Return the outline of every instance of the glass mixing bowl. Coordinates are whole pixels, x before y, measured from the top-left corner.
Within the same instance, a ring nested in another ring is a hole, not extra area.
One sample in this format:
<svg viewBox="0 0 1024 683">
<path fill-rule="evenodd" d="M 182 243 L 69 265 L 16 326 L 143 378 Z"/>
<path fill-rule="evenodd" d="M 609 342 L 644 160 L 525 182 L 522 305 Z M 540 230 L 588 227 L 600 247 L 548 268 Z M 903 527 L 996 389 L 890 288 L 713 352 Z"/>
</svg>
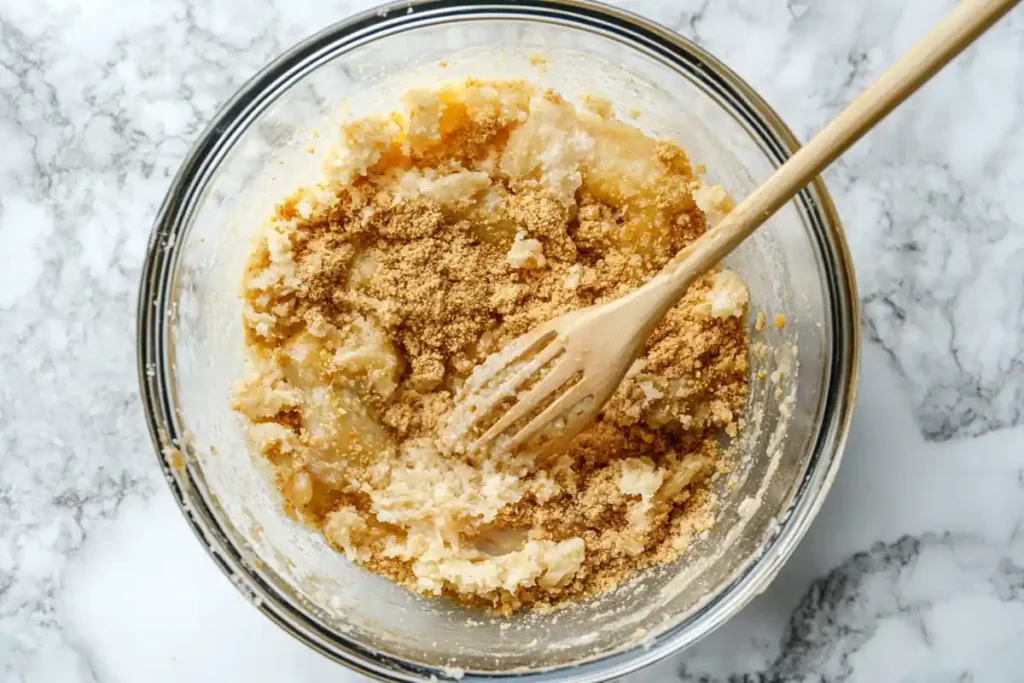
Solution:
<svg viewBox="0 0 1024 683">
<path fill-rule="evenodd" d="M 319 151 L 340 119 L 395 108 L 403 90 L 461 76 L 525 78 L 574 98 L 588 92 L 604 96 L 647 133 L 673 138 L 734 197 L 746 196 L 798 147 L 795 138 L 768 106 L 732 72 L 694 44 L 633 14 L 584 2 L 432 2 L 388 6 L 339 23 L 298 45 L 254 77 L 218 114 L 195 145 L 172 185 L 155 225 L 142 278 L 138 318 L 140 380 L 150 428 L 173 492 L 197 535 L 223 570 L 256 606 L 287 631 L 323 654 L 372 676 L 399 681 L 464 676 L 463 680 L 607 681 L 684 648 L 716 628 L 767 586 L 807 529 L 837 470 L 854 394 L 858 348 L 858 317 L 851 265 L 834 207 L 820 181 L 804 190 L 727 261 L 747 282 L 751 290 L 752 384 L 732 477 L 715 482 L 720 503 L 716 527 L 673 564 L 645 571 L 612 592 L 549 614 L 521 614 L 506 620 L 418 596 L 349 563 L 312 531 L 284 517 L 264 462 L 247 447 L 240 417 L 231 411 L 233 386 L 242 373 L 242 337 L 239 287 L 251 231 L 265 221 L 274 202 L 299 185 L 318 179 Z M 786 316 L 785 326 L 755 330 L 756 311 Z"/>
</svg>

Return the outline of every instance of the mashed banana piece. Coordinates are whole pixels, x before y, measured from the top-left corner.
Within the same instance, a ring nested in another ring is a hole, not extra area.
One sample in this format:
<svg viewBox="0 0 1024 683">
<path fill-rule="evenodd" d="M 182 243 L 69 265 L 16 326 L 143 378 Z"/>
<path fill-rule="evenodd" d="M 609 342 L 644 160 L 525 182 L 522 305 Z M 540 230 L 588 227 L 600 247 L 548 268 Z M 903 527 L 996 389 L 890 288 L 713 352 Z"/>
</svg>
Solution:
<svg viewBox="0 0 1024 683">
<path fill-rule="evenodd" d="M 718 434 L 735 434 L 747 391 L 746 287 L 736 275 L 722 271 L 702 278 L 656 329 L 645 351 L 598 419 L 562 453 L 542 465 L 528 452 L 463 456 L 445 450 L 443 437 L 455 394 L 477 363 L 534 326 L 561 313 L 617 297 L 637 288 L 706 228 L 706 213 L 727 211 L 726 195 L 704 185 L 676 144 L 652 139 L 614 118 L 610 109 L 579 110 L 558 95 L 520 82 L 469 81 L 407 92 L 401 112 L 346 123 L 324 161 L 324 180 L 283 200 L 255 240 L 243 280 L 248 370 L 237 388 L 235 408 L 248 419 L 252 445 L 272 464 L 287 513 L 317 526 L 329 542 L 349 558 L 414 590 L 508 613 L 523 606 L 546 606 L 604 591 L 640 568 L 676 558 L 692 535 L 711 526 L 715 502 L 708 478 L 730 468 Z"/>
<path fill-rule="evenodd" d="M 728 316 L 741 317 L 745 312 L 749 299 L 749 293 L 743 281 L 732 271 L 722 271 L 712 275 L 711 289 L 705 294 L 705 303 L 700 310 L 705 310 L 713 317 L 719 318 Z"/>
</svg>

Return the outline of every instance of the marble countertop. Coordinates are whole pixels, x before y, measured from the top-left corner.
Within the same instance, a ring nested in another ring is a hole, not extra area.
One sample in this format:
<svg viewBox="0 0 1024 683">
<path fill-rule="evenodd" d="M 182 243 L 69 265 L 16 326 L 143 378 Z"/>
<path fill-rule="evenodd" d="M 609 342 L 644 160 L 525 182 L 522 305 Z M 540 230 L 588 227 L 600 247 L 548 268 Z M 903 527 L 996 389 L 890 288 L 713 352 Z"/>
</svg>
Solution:
<svg viewBox="0 0 1024 683">
<path fill-rule="evenodd" d="M 0 2 L 0 386 L 0 680 L 5 682 L 354 681 L 358 678 L 293 641 L 245 602 L 193 540 L 158 473 L 141 411 L 135 372 L 134 309 L 139 272 L 152 220 L 176 167 L 206 121 L 245 79 L 294 41 L 369 4 L 359 0 L 87 1 Z M 636 681 L 1024 681 L 1024 311 L 1024 10 L 1017 10 L 828 172 L 826 177 L 847 227 L 859 281 L 866 338 L 859 399 L 842 471 L 816 523 L 777 580 L 739 616 L 691 650 L 632 678 Z M 700 42 L 748 79 L 805 140 L 952 5 L 952 0 L 866 1 L 635 0 L 621 3 Z"/>
</svg>

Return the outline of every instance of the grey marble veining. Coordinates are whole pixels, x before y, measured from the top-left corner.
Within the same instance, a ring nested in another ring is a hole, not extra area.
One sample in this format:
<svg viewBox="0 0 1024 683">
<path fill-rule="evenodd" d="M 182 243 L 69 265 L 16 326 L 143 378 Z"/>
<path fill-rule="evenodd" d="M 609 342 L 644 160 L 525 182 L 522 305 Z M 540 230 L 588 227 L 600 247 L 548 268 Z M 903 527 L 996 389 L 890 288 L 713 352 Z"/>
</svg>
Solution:
<svg viewBox="0 0 1024 683">
<path fill-rule="evenodd" d="M 781 630 L 781 639 L 744 644 L 760 660 L 753 670 L 721 664 L 709 667 L 707 661 L 685 655 L 659 667 L 666 678 L 673 677 L 681 683 L 759 683 L 777 681 L 806 683 L 852 681 L 1016 681 L 1022 675 L 1016 645 L 1022 632 L 1019 620 L 1024 613 L 1024 539 L 1018 536 L 1010 547 L 1014 557 L 1006 557 L 977 538 L 926 534 L 918 537 L 905 536 L 891 543 L 877 543 L 868 550 L 855 554 L 825 576 L 812 582 Z M 647 680 L 642 672 L 633 677 L 637 682 Z"/>
<path fill-rule="evenodd" d="M 352 680 L 285 640 L 249 606 L 232 602 L 211 563 L 184 541 L 167 555 L 153 539 L 177 537 L 184 528 L 167 506 L 139 405 L 135 371 L 134 318 L 138 278 L 154 214 L 179 163 L 207 120 L 247 77 L 295 41 L 372 3 L 361 0 L 285 3 L 280 0 L 136 2 L 0 1 L 0 369 L 0 681 L 138 681 L 207 680 L 265 649 L 248 679 Z M 1021 528 L 1024 522 L 1024 431 L 1018 426 L 1024 401 L 1024 208 L 1018 200 L 1024 183 L 1024 11 L 1016 11 L 825 175 L 847 229 L 857 271 L 866 329 L 878 353 L 864 369 L 861 409 L 845 465 L 821 519 L 775 586 L 741 616 L 682 658 L 659 666 L 636 680 L 730 681 L 1023 680 L 1024 670 L 1008 637 L 1024 643 Z M 634 2 L 621 3 L 699 41 L 753 84 L 805 140 L 949 8 L 953 0 L 851 3 L 840 0 Z M 188 612 L 189 600 L 159 603 L 167 622 L 155 625 L 147 611 L 153 588 L 133 574 L 165 576 L 196 576 L 196 603 L 222 604 L 225 615 Z M 205 644 L 225 630 L 241 634 L 204 660 Z M 149 624 L 146 628 L 119 629 L 121 623 Z M 140 664 L 132 649 L 153 655 Z M 177 648 L 166 662 L 167 641 Z"/>
<path fill-rule="evenodd" d="M 159 479 L 143 420 L 135 376 L 134 320 L 139 272 L 156 208 L 189 146 L 215 110 L 252 73 L 308 30 L 282 25 L 272 4 L 249 16 L 257 21 L 235 22 L 247 9 L 178 2 L 131 4 L 0 4 L 0 236 L 6 268 L 0 278 L 0 518 L 0 574 L 10 586 L 0 594 L 0 641 L 0 664 L 33 654 L 39 643 L 59 639 L 54 600 L 64 559 L 76 550 L 94 523 L 115 513 L 125 495 L 147 495 Z"/>
<path fill-rule="evenodd" d="M 877 543 L 867 551 L 857 553 L 823 578 L 813 583 L 790 618 L 781 643 L 780 652 L 767 669 L 756 675 L 767 679 L 808 680 L 823 676 L 830 680 L 844 680 L 854 674 L 855 657 L 892 621 L 926 649 L 934 649 L 944 635 L 942 627 L 929 624 L 935 618 L 936 602 L 942 599 L 945 586 L 921 589 L 916 583 L 921 573 L 934 570 L 929 564 L 936 565 L 939 572 L 943 563 L 960 563 L 960 553 L 969 553 L 976 540 L 926 534 L 919 537 L 906 536 L 893 543 Z M 1024 572 L 1009 556 L 994 560 L 986 553 L 986 561 L 975 569 L 980 576 L 968 578 L 973 592 L 997 602 L 1024 602 Z M 963 680 L 975 666 L 964 661 L 965 669 L 942 672 L 952 680 Z M 685 664 L 681 669 L 681 679 L 686 681 Z"/>
</svg>

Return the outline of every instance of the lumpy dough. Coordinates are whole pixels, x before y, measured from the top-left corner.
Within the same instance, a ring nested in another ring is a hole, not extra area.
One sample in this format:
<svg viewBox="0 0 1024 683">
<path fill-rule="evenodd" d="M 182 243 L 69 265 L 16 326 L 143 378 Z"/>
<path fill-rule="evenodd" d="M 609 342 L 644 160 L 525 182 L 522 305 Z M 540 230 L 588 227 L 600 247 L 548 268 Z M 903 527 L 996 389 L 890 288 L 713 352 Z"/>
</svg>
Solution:
<svg viewBox="0 0 1024 683">
<path fill-rule="evenodd" d="M 477 363 L 537 324 L 564 312 L 617 297 L 639 286 L 730 208 L 722 189 L 705 186 L 678 145 L 653 139 L 614 118 L 610 108 L 578 109 L 557 94 L 520 82 L 470 81 L 407 92 L 400 112 L 346 123 L 324 162 L 324 180 L 284 198 L 256 235 L 244 277 L 244 316 L 248 368 L 237 389 L 235 407 L 246 418 L 253 447 L 272 464 L 286 513 L 314 526 L 347 558 L 419 592 L 508 613 L 523 607 L 545 607 L 605 591 L 638 569 L 676 559 L 694 535 L 711 527 L 716 503 L 708 481 L 730 469 L 720 434 L 735 435 L 747 390 L 746 286 L 735 274 L 721 271 L 702 277 L 663 321 L 598 419 L 563 452 L 540 462 L 529 451 L 464 456 L 445 448 L 443 436 L 455 394 Z"/>
</svg>

